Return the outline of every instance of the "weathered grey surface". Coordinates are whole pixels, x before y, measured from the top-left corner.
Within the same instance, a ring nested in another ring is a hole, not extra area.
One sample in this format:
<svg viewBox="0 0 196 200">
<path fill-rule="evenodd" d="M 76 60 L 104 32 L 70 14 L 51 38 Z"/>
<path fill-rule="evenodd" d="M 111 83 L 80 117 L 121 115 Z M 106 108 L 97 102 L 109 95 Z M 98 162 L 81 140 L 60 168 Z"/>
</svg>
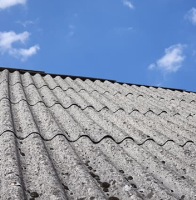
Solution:
<svg viewBox="0 0 196 200">
<path fill-rule="evenodd" d="M 42 77 L 39 73 L 33 76 L 28 73 L 21 74 L 17 71 L 12 74 L 5 70 L 0 73 L 0 188 L 0 199 L 57 199 L 86 200 L 107 199 L 111 200 L 150 199 L 181 199 L 192 200 L 196 199 L 196 94 L 166 89 L 114 83 L 108 81 L 72 79 L 68 77 L 64 79 L 59 76 L 53 78 L 49 75 Z"/>
</svg>

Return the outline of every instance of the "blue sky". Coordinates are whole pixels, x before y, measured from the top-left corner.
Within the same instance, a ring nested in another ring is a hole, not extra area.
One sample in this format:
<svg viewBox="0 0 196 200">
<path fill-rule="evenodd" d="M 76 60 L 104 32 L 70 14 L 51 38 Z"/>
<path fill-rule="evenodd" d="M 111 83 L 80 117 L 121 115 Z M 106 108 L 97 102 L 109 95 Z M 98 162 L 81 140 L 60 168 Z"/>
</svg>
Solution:
<svg viewBox="0 0 196 200">
<path fill-rule="evenodd" d="M 196 91 L 196 0 L 81 0 L 0 0 L 0 66 L 15 68 L 20 68 L 45 71 L 45 72 L 63 74 L 94 77 L 117 80 L 117 81 L 124 82 L 178 88 L 189 90 Z"/>
</svg>

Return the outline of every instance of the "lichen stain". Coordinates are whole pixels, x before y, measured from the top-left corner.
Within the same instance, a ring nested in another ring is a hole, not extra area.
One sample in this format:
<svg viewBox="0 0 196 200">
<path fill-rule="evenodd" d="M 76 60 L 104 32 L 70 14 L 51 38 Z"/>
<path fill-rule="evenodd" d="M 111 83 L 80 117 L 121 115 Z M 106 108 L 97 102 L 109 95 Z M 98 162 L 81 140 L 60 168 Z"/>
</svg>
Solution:
<svg viewBox="0 0 196 200">
<path fill-rule="evenodd" d="M 39 194 L 36 192 L 31 192 L 30 195 L 31 197 L 35 198 L 39 197 Z"/>
<path fill-rule="evenodd" d="M 121 200 L 119 198 L 112 196 L 107 199 L 109 200 Z"/>
<path fill-rule="evenodd" d="M 151 190 L 149 194 L 148 193 L 146 197 L 150 199 L 152 198 L 154 194 L 152 190 Z"/>
</svg>

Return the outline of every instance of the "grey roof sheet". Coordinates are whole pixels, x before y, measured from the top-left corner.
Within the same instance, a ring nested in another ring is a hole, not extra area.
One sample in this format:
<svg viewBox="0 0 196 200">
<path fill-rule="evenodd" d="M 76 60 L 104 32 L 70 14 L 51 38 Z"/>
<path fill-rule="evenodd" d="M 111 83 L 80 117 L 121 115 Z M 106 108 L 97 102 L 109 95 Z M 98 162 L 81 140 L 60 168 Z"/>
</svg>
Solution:
<svg viewBox="0 0 196 200">
<path fill-rule="evenodd" d="M 102 199 L 117 200 L 154 199 L 171 200 L 176 199 L 192 200 L 196 199 L 196 94 L 192 92 L 180 91 L 160 88 L 132 85 L 105 80 L 96 80 L 73 77 L 52 76 L 48 74 L 16 71 L 10 71 L 6 69 L 0 72 L 0 175 L 0 199 L 44 199 L 59 200 L 63 199 L 90 200 Z"/>
</svg>

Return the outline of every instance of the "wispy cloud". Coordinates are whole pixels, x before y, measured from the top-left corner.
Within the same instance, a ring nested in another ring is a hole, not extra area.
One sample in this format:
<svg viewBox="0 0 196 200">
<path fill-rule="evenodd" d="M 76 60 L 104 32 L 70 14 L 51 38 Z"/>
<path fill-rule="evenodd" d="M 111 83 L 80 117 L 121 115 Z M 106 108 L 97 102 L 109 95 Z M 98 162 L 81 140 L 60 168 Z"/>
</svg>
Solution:
<svg viewBox="0 0 196 200">
<path fill-rule="evenodd" d="M 75 18 L 79 17 L 78 16 L 78 13 L 74 13 L 73 16 Z"/>
<path fill-rule="evenodd" d="M 193 7 L 193 8 L 189 10 L 185 16 L 185 19 L 187 19 L 191 21 L 193 25 L 196 25 L 196 8 Z"/>
<path fill-rule="evenodd" d="M 68 33 L 68 37 L 72 37 L 75 33 L 75 31 L 76 27 L 72 24 L 71 23 L 68 27 L 69 29 Z"/>
<path fill-rule="evenodd" d="M 119 27 L 115 29 L 117 32 L 128 32 L 133 31 L 133 27 Z"/>
<path fill-rule="evenodd" d="M 5 9 L 18 4 L 23 4 L 24 5 L 25 4 L 27 0 L 0 0 L 0 10 L 3 9 Z"/>
<path fill-rule="evenodd" d="M 183 50 L 186 45 L 178 44 L 174 45 L 173 45 L 168 48 L 165 49 L 165 54 L 159 59 L 154 63 L 150 64 L 148 67 L 149 70 L 158 69 L 162 71 L 164 73 L 169 73 L 176 72 L 181 68 L 182 64 L 182 63 L 185 59 L 185 54 L 184 56 Z"/>
<path fill-rule="evenodd" d="M 0 32 L 0 52 L 2 55 L 6 53 L 7 53 L 10 55 L 20 59 L 23 61 L 24 61 L 29 57 L 37 53 L 37 52 L 40 48 L 39 49 L 39 45 L 35 45 L 29 48 L 30 49 L 19 48 L 15 48 L 13 47 L 13 43 L 17 43 L 16 42 L 20 43 L 25 44 L 25 42 L 29 39 L 30 33 L 26 31 L 22 33 L 17 34 L 13 31 L 8 31 L 10 32 Z"/>
<path fill-rule="evenodd" d="M 30 20 L 26 20 L 26 21 L 21 22 L 23 21 L 16 21 L 16 23 L 21 25 L 26 28 L 28 25 L 34 25 L 35 23 L 35 22 Z"/>
<path fill-rule="evenodd" d="M 196 56 L 196 50 L 193 50 L 192 52 L 192 56 Z"/>
<path fill-rule="evenodd" d="M 123 0 L 123 4 L 126 6 L 128 6 L 131 10 L 135 8 L 134 7 L 133 5 L 130 1 L 126 0 Z"/>
<path fill-rule="evenodd" d="M 127 35 L 134 33 L 135 31 L 133 27 L 117 27 L 119 28 L 114 28 L 113 31 L 114 34 L 121 37 L 122 36 L 123 38 L 126 34 Z"/>
</svg>

